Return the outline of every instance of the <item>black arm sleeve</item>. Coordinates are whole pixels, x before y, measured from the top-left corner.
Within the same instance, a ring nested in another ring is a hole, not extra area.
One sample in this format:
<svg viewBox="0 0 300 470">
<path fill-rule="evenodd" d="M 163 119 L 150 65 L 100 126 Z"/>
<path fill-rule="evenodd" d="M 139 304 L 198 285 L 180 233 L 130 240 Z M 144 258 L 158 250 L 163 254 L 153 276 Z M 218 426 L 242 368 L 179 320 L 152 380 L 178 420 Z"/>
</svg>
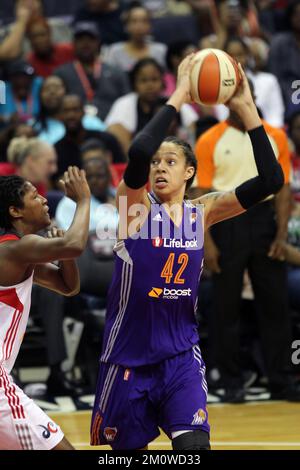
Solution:
<svg viewBox="0 0 300 470">
<path fill-rule="evenodd" d="M 128 155 L 129 159 L 129 162 L 124 174 L 124 180 L 126 185 L 132 189 L 138 189 L 142 187 L 147 183 L 149 175 L 151 159 L 158 149 L 161 143 L 165 137 L 168 129 L 172 121 L 176 116 L 177 111 L 173 106 L 165 104 L 144 128 L 135 138 L 130 146 Z"/>
<path fill-rule="evenodd" d="M 235 191 L 237 198 L 244 209 L 248 209 L 270 195 L 278 192 L 284 184 L 284 179 L 283 172 L 279 163 L 278 163 L 269 140 L 263 126 L 260 126 L 248 132 L 251 140 L 255 160 L 258 172 L 258 176 L 249 180 L 237 187 Z"/>
</svg>

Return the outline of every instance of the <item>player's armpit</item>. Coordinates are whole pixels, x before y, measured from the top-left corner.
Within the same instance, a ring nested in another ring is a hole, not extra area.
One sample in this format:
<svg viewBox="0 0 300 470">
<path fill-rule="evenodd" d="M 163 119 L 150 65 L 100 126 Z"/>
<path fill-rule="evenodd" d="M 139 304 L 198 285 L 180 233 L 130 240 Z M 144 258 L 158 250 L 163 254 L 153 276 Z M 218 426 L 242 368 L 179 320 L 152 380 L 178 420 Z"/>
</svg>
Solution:
<svg viewBox="0 0 300 470">
<path fill-rule="evenodd" d="M 116 201 L 117 208 L 119 209 L 121 205 L 120 197 L 126 197 L 127 207 L 129 207 L 133 204 L 145 204 L 150 210 L 150 202 L 148 198 L 147 193 L 146 185 L 138 189 L 133 189 L 127 186 L 124 180 L 122 180 L 119 185 L 117 190 Z"/>
<path fill-rule="evenodd" d="M 195 204 L 204 204 L 205 208 L 205 224 L 206 230 L 212 225 L 223 220 L 225 220 L 238 215 L 246 211 L 241 205 L 237 198 L 234 190 L 227 192 L 215 192 L 207 194 L 191 202 Z"/>
<path fill-rule="evenodd" d="M 119 239 L 126 239 L 138 231 L 145 221 L 151 208 L 150 199 L 149 201 L 147 190 L 145 186 L 139 189 L 132 189 L 127 186 L 123 179 L 118 188 L 116 199 L 116 203 L 119 214 L 119 226 L 118 235 Z"/>
<path fill-rule="evenodd" d="M 60 260 L 76 258 L 82 254 L 84 248 L 83 244 L 79 244 L 78 240 L 68 236 L 66 231 L 66 235 L 62 238 L 47 239 L 37 235 L 26 235 L 19 240 L 13 243 L 7 244 L 7 256 L 13 261 L 17 261 L 23 264 L 38 264 L 56 261 L 56 260 Z"/>
</svg>

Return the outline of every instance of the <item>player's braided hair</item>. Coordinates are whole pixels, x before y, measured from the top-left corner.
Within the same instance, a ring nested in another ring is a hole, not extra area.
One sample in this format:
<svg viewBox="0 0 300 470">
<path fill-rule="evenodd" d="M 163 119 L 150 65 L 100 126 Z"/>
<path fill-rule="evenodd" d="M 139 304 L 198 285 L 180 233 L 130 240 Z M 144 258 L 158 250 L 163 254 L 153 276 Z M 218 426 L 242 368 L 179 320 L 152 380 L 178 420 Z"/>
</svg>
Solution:
<svg viewBox="0 0 300 470">
<path fill-rule="evenodd" d="M 170 136 L 166 138 L 165 137 L 164 142 L 170 142 L 175 144 L 181 147 L 183 151 L 186 161 L 186 165 L 194 167 L 195 171 L 193 176 L 187 181 L 186 186 L 186 190 L 188 190 L 191 186 L 194 180 L 197 170 L 197 160 L 195 155 L 189 143 L 174 136 Z"/>
<path fill-rule="evenodd" d="M 24 186 L 25 180 L 19 176 L 13 176 L 0 176 L 0 228 L 5 231 L 13 228 L 11 218 L 9 212 L 9 207 L 13 206 L 21 208 L 24 206 L 23 199 L 25 192 Z"/>
</svg>

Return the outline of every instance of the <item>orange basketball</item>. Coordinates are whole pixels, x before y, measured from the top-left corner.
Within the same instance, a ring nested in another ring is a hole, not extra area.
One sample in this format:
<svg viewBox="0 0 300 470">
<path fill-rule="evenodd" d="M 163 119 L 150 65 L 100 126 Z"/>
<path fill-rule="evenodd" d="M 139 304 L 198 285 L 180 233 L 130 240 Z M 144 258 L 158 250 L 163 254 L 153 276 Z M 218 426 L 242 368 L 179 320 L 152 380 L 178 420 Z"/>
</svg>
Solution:
<svg viewBox="0 0 300 470">
<path fill-rule="evenodd" d="M 240 73 L 236 61 L 225 52 L 218 49 L 205 49 L 196 53 L 194 59 L 194 64 L 190 75 L 191 81 L 191 91 L 192 97 L 195 102 L 200 104 L 211 105 L 225 103 L 231 98 L 240 82 Z"/>
</svg>

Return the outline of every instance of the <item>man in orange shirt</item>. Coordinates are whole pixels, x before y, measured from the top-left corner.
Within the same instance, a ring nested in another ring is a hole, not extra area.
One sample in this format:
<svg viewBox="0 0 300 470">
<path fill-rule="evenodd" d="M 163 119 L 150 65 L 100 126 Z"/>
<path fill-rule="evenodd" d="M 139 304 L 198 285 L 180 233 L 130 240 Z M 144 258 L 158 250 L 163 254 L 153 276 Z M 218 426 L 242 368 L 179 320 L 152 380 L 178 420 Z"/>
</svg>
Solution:
<svg viewBox="0 0 300 470">
<path fill-rule="evenodd" d="M 244 271 L 248 269 L 254 292 L 258 313 L 258 323 L 263 341 L 263 350 L 271 394 L 274 399 L 300 399 L 291 385 L 287 384 L 283 371 L 287 368 L 290 343 L 290 333 L 289 316 L 287 303 L 286 268 L 284 260 L 284 244 L 287 234 L 287 225 L 290 209 L 290 190 L 289 186 L 290 160 L 287 137 L 281 129 L 274 128 L 264 122 L 264 126 L 284 174 L 285 184 L 278 194 L 260 203 L 246 213 L 213 226 L 207 236 L 205 243 L 205 254 L 206 262 L 213 275 L 213 309 L 215 317 L 217 360 L 225 387 L 224 401 L 235 403 L 244 401 L 244 395 L 239 360 L 239 314 Z M 229 119 L 214 126 L 199 137 L 195 151 L 198 162 L 197 178 L 200 195 L 212 191 L 225 191 L 240 184 L 257 175 L 253 154 L 249 137 L 238 117 L 231 112 Z"/>
</svg>

